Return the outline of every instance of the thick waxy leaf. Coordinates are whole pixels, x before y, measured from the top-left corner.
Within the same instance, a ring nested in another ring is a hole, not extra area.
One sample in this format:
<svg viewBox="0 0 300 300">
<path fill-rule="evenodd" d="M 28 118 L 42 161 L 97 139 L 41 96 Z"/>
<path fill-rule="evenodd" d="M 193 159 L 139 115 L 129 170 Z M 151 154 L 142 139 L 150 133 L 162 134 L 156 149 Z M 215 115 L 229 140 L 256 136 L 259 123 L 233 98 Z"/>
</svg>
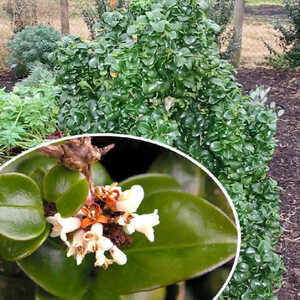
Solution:
<svg viewBox="0 0 300 300">
<path fill-rule="evenodd" d="M 47 238 L 49 234 L 50 230 L 50 226 L 46 226 L 45 230 L 44 231 L 41 235 L 36 238 L 30 240 L 22 241 L 17 241 L 9 239 L 3 236 L 0 236 L 0 256 L 6 260 L 10 261 L 14 261 L 25 258 L 26 257 L 30 255 L 39 247 L 40 247 Z"/>
<path fill-rule="evenodd" d="M 112 178 L 111 180 L 110 176 L 103 166 L 98 162 L 97 162 L 93 165 L 92 170 L 92 176 L 94 183 L 95 186 L 101 186 L 105 185 L 113 183 L 112 182 Z"/>
<path fill-rule="evenodd" d="M 36 290 L 35 295 L 35 296 L 34 300 L 62 300 L 64 299 L 60 298 L 48 293 L 42 289 L 38 287 Z"/>
<path fill-rule="evenodd" d="M 124 250 L 127 255 L 128 261 L 124 266 L 113 265 L 106 271 L 100 270 L 97 276 L 97 288 L 120 294 L 125 294 L 166 285 L 202 274 L 212 270 L 230 259 L 236 254 L 237 246 L 237 231 L 230 219 L 217 208 L 208 202 L 196 196 L 176 191 L 166 191 L 151 194 L 144 199 L 138 211 L 139 214 L 148 213 L 158 209 L 161 223 L 155 227 L 155 242 L 151 243 L 141 234 L 137 233 L 133 234 L 134 240 L 132 246 Z"/>
<path fill-rule="evenodd" d="M 87 198 L 89 187 L 87 180 L 83 179 L 72 186 L 56 200 L 56 205 L 57 209 L 60 213 L 63 218 L 71 217 L 76 212 L 80 209 L 85 202 Z"/>
<path fill-rule="evenodd" d="M 21 158 L 22 161 L 19 163 L 16 169 L 17 172 L 23 173 L 29 176 L 37 170 L 35 169 L 41 169 L 45 171 L 45 172 L 49 171 L 52 167 L 56 165 L 58 161 L 55 159 L 42 154 L 38 152 L 35 151 Z"/>
<path fill-rule="evenodd" d="M 43 214 L 43 208 L 40 190 L 36 183 L 29 177 L 25 175 L 16 173 L 0 174 L 0 234 L 7 238 L 15 240 L 29 240 L 38 237 L 44 230 L 46 225 L 46 221 Z"/>
<path fill-rule="evenodd" d="M 54 295 L 66 299 L 77 299 L 87 292 L 89 281 L 90 280 L 89 275 L 92 269 L 91 260 L 87 256 L 81 265 L 77 266 L 74 257 L 66 258 L 66 247 L 59 245 L 52 241 L 47 241 L 36 251 L 28 257 L 22 260 L 18 261 L 19 266 L 24 270 L 27 275 L 44 289 Z"/>
<path fill-rule="evenodd" d="M 168 151 L 169 152 L 163 152 L 152 164 L 149 169 L 149 173 L 156 172 L 169 175 L 173 177 L 181 184 L 182 188 L 185 192 L 204 197 L 206 196 L 205 188 L 206 182 L 206 174 L 198 167 L 189 161 L 185 158 L 178 155 L 172 152 Z"/>
<path fill-rule="evenodd" d="M 133 185 L 140 185 L 144 188 L 145 196 L 147 196 L 154 192 L 162 191 L 167 190 L 181 190 L 181 188 L 178 182 L 172 177 L 166 175 L 155 173 L 148 173 L 150 174 L 145 174 L 134 176 L 131 177 L 123 181 L 119 184 L 122 188 L 124 190 L 130 189 Z"/>
<path fill-rule="evenodd" d="M 29 176 L 37 182 L 40 187 L 44 176 L 49 169 L 56 165 L 57 160 L 46 156 L 34 151 L 19 158 L 11 163 L 2 170 L 1 173 L 15 172 L 22 173 Z"/>
<path fill-rule="evenodd" d="M 43 183 L 43 189 L 44 197 L 47 201 L 52 202 L 56 202 L 58 212 L 65 218 L 74 215 L 86 201 L 88 194 L 88 183 L 86 179 L 78 172 L 70 170 L 62 166 L 55 166 L 48 172 L 44 178 Z"/>
<path fill-rule="evenodd" d="M 187 159 L 180 156 L 172 152 L 163 152 L 154 162 L 149 169 L 149 172 L 157 172 L 170 175 L 176 179 L 181 185 L 184 191 L 204 198 L 212 203 L 221 209 L 234 221 L 234 217 L 232 209 L 229 203 L 221 189 L 217 185 L 212 178 L 211 178 L 200 168 L 191 162 Z"/>
</svg>

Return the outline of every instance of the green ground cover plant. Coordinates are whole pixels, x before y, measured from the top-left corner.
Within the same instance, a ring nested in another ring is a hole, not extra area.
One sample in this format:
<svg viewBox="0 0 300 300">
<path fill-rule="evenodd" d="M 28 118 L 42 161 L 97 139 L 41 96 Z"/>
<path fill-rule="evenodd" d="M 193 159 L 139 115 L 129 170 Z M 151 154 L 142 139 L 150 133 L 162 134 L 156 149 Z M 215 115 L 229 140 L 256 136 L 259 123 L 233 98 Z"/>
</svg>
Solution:
<svg viewBox="0 0 300 300">
<path fill-rule="evenodd" d="M 226 187 L 232 198 L 239 214 L 243 238 L 240 262 L 231 282 L 222 296 L 226 299 L 274 299 L 273 289 L 280 286 L 282 264 L 279 256 L 273 252 L 278 237 L 281 231 L 279 224 L 279 200 L 277 183 L 266 176 L 268 169 L 267 164 L 271 159 L 276 143 L 274 136 L 278 114 L 274 106 L 268 107 L 263 104 L 262 94 L 258 91 L 249 96 L 243 96 L 239 85 L 234 78 L 234 71 L 228 63 L 220 59 L 215 41 L 215 35 L 219 28 L 216 24 L 206 18 L 201 9 L 201 2 L 169 0 L 164 2 L 152 1 L 131 1 L 128 11 L 120 10 L 104 13 L 100 26 L 102 30 L 94 42 L 85 42 L 74 36 L 65 37 L 53 58 L 56 63 L 57 83 L 62 86 L 60 101 L 59 127 L 71 134 L 99 132 L 113 132 L 131 134 L 155 139 L 176 147 L 200 161 L 213 172 Z"/>
<path fill-rule="evenodd" d="M 0 115 L 0 142 L 1 162 L 8 159 L 12 155 L 15 150 L 17 154 L 21 150 L 27 149 L 39 144 L 44 141 L 46 135 L 52 133 L 56 130 L 57 118 L 59 110 L 56 98 L 57 90 L 54 86 L 54 79 L 48 81 L 49 77 L 42 79 L 34 86 L 30 87 L 20 84 L 15 87 L 12 92 L 8 93 L 1 89 L 0 92 L 0 106 L 1 110 Z"/>
</svg>

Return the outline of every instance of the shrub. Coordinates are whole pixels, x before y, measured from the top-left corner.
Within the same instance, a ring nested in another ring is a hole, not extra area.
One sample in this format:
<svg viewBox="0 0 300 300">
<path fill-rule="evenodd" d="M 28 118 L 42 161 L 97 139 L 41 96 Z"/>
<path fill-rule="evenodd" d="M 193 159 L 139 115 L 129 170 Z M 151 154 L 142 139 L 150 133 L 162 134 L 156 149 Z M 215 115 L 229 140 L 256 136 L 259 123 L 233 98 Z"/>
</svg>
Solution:
<svg viewBox="0 0 300 300">
<path fill-rule="evenodd" d="M 88 1 L 80 0 L 81 8 L 81 14 L 90 32 L 90 35 L 92 39 L 94 39 L 96 35 L 96 30 L 95 25 L 100 21 L 103 14 L 104 13 L 111 10 L 110 4 L 112 2 L 108 0 L 93 0 L 92 4 L 87 2 Z M 127 0 L 118 0 L 116 1 L 115 2 L 115 8 L 120 8 L 124 6 L 126 1 Z"/>
<path fill-rule="evenodd" d="M 57 91 L 53 84 L 53 80 L 51 81 L 42 80 L 39 84 L 34 87 L 27 87 L 20 84 L 17 85 L 12 92 L 6 93 L 4 89 L 0 90 L 0 153 L 2 163 L 3 159 L 7 159 L 12 149 L 16 147 L 20 149 L 28 149 L 45 141 L 45 135 L 52 133 L 56 130 L 58 107 L 55 99 Z"/>
<path fill-rule="evenodd" d="M 207 16 L 217 24 L 220 26 L 220 29 L 216 36 L 218 45 L 219 45 L 220 53 L 221 57 L 225 59 L 229 59 L 230 58 L 235 47 L 233 44 L 233 30 L 228 27 L 232 20 L 234 10 L 235 0 L 207 0 L 208 5 L 207 12 Z"/>
<path fill-rule="evenodd" d="M 10 51 L 10 57 L 8 58 L 8 62 L 13 70 L 21 70 L 15 74 L 19 77 L 24 76 L 29 70 L 31 66 L 38 62 L 48 65 L 49 64 L 48 55 L 56 49 L 56 42 L 61 39 L 61 34 L 54 29 L 53 27 L 41 25 L 36 26 L 28 26 L 23 30 L 15 35 L 13 39 L 7 43 L 7 45 Z"/>
<path fill-rule="evenodd" d="M 100 25 L 102 29 L 95 41 L 87 43 L 74 36 L 67 37 L 61 42 L 60 47 L 55 53 L 57 81 L 61 86 L 59 124 L 60 128 L 72 134 L 100 132 L 112 132 L 130 134 L 154 139 L 176 147 L 195 158 L 211 170 L 225 186 L 233 199 L 239 216 L 242 230 L 242 247 L 239 265 L 223 297 L 227 299 L 274 299 L 272 289 L 281 285 L 281 258 L 273 250 L 280 232 L 278 187 L 275 182 L 266 176 L 268 169 L 267 164 L 271 159 L 276 143 L 274 137 L 277 117 L 277 113 L 274 107 L 266 107 L 260 99 L 266 96 L 258 90 L 249 96 L 242 96 L 241 88 L 235 80 L 232 67 L 226 62 L 220 59 L 215 41 L 215 34 L 219 27 L 214 23 L 206 18 L 200 6 L 201 2 L 191 0 L 141 1 L 132 1 L 127 11 L 104 12 Z"/>
<path fill-rule="evenodd" d="M 267 59 L 271 65 L 278 67 L 287 66 L 296 67 L 300 66 L 300 0 L 284 0 L 283 3 L 285 8 L 287 12 L 290 23 L 289 25 L 284 25 L 279 22 L 275 23 L 274 27 L 280 34 L 278 37 L 280 46 L 284 53 L 282 54 L 277 53 L 271 46 L 266 43 L 265 44 L 269 51 L 272 57 L 267 57 Z"/>
</svg>

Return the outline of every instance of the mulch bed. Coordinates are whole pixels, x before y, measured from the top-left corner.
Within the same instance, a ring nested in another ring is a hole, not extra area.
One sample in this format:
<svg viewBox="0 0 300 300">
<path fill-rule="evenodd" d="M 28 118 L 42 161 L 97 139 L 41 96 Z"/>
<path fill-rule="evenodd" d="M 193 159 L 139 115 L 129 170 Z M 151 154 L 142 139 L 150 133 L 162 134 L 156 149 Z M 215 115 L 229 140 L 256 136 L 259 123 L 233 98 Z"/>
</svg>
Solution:
<svg viewBox="0 0 300 300">
<path fill-rule="evenodd" d="M 246 6 L 245 8 L 245 12 L 246 16 L 259 17 L 276 19 L 287 19 L 287 17 L 283 6 L 279 5 L 252 5 L 250 6 Z"/>
<path fill-rule="evenodd" d="M 5 73 L 1 73 L 0 76 L 0 89 L 5 88 L 6 93 L 7 92 L 11 90 L 17 81 L 15 77 L 9 72 Z"/>
<path fill-rule="evenodd" d="M 274 102 L 285 110 L 285 114 L 279 118 L 276 136 L 278 143 L 274 156 L 269 165 L 270 169 L 269 175 L 277 181 L 282 188 L 281 197 L 281 221 L 284 231 L 277 248 L 277 252 L 281 254 L 287 271 L 284 275 L 283 287 L 276 294 L 280 300 L 293 300 L 300 299 L 300 262 L 299 258 L 300 248 L 300 70 L 293 70 L 279 71 L 271 69 L 261 68 L 253 69 L 240 69 L 237 76 L 238 80 L 243 86 L 245 92 L 255 88 L 257 84 L 271 87 L 269 94 L 269 102 Z"/>
</svg>

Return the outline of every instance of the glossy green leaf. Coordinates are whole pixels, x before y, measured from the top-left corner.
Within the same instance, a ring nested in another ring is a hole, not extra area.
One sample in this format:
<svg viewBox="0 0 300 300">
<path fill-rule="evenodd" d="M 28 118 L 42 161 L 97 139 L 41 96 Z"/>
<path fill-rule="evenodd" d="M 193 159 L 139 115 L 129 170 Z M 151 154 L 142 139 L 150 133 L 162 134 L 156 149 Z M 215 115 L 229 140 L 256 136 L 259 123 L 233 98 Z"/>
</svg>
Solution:
<svg viewBox="0 0 300 300">
<path fill-rule="evenodd" d="M 46 226 L 46 227 L 43 233 L 39 236 L 33 239 L 24 241 L 17 241 L 9 239 L 3 236 L 0 236 L 0 257 L 8 261 L 14 261 L 22 259 L 30 255 L 44 243 L 48 236 L 50 231 L 50 226 Z"/>
<path fill-rule="evenodd" d="M 187 159 L 176 154 L 172 152 L 168 151 L 169 152 L 163 152 L 152 164 L 149 169 L 149 172 L 158 172 L 163 174 L 167 174 L 173 177 L 181 184 L 182 188 L 185 192 L 193 194 L 204 198 L 215 205 L 221 209 L 234 221 L 234 217 L 232 209 L 225 195 L 210 176 L 209 176 L 199 167 L 191 162 Z"/>
<path fill-rule="evenodd" d="M 30 256 L 22 260 L 18 261 L 18 265 L 23 269 L 26 274 L 46 291 L 58 297 L 65 299 L 78 299 L 87 292 L 89 281 L 89 275 L 92 269 L 91 260 L 87 256 L 81 265 L 77 266 L 74 257 L 66 258 L 66 247 L 59 245 L 54 242 L 49 240 Z"/>
<path fill-rule="evenodd" d="M 57 159 L 52 158 L 42 154 L 36 151 L 33 152 L 29 154 L 28 154 L 21 158 L 21 160 L 16 169 L 16 171 L 27 175 L 31 177 L 31 174 L 37 169 L 41 169 L 45 171 L 46 172 L 50 170 L 50 169 L 58 163 Z"/>
<path fill-rule="evenodd" d="M 112 183 L 112 180 L 110 176 L 103 166 L 98 162 L 97 162 L 93 165 L 92 170 L 92 176 L 94 183 L 95 186 L 100 186 L 107 185 Z"/>
<path fill-rule="evenodd" d="M 0 234 L 7 238 L 15 240 L 27 240 L 32 239 L 40 235 L 44 230 L 46 225 L 46 221 L 44 217 L 43 208 L 40 190 L 36 183 L 29 177 L 25 175 L 16 173 L 0 174 Z"/>
<path fill-rule="evenodd" d="M 166 285 L 200 275 L 210 271 L 229 260 L 236 254 L 237 246 L 237 231 L 230 219 L 214 206 L 208 202 L 196 196 L 176 191 L 166 191 L 151 194 L 145 198 L 138 212 L 139 214 L 152 212 L 157 208 L 160 216 L 160 224 L 155 227 L 155 242 L 151 243 L 141 234 L 137 233 L 133 234 L 134 241 L 131 247 L 124 249 L 128 259 L 127 264 L 123 266 L 113 265 L 106 271 L 100 270 L 97 277 L 97 289 L 103 288 L 110 292 L 125 294 Z"/>
<path fill-rule="evenodd" d="M 119 183 L 119 184 L 122 188 L 124 190 L 130 189 L 133 185 L 140 185 L 143 187 L 145 195 L 147 196 L 154 192 L 162 191 L 167 190 L 181 190 L 181 188 L 178 182 L 173 177 L 166 175 L 155 173 L 148 173 L 150 174 L 145 174 L 134 176 L 131 177 Z"/>
<path fill-rule="evenodd" d="M 45 199 L 49 202 L 56 202 L 59 197 L 63 194 L 67 192 L 69 188 L 82 179 L 83 179 L 83 175 L 76 171 L 71 170 L 63 166 L 59 165 L 52 168 L 46 175 L 43 181 L 43 195 Z"/>
<path fill-rule="evenodd" d="M 87 198 L 88 194 L 89 187 L 88 183 L 86 179 L 82 179 L 73 185 L 64 193 L 57 199 L 56 204 L 57 209 L 60 213 L 63 218 L 71 217 L 76 212 L 83 206 Z"/>
<path fill-rule="evenodd" d="M 38 286 L 35 292 L 35 296 L 34 300 L 62 300 L 64 299 L 60 298 L 48 293 L 39 287 Z"/>
<path fill-rule="evenodd" d="M 201 197 L 205 197 L 206 193 L 205 192 L 206 179 L 206 175 L 202 169 L 192 163 L 187 159 L 169 151 L 160 154 L 152 164 L 149 169 L 149 173 L 155 172 L 168 175 L 173 177 L 180 183 L 182 188 L 185 192 L 200 196 Z"/>
<path fill-rule="evenodd" d="M 74 215 L 85 202 L 87 198 L 88 194 L 88 183 L 86 179 L 79 172 L 70 170 L 62 166 L 55 166 L 48 172 L 44 178 L 43 183 L 43 190 L 44 198 L 49 202 L 56 202 L 58 211 L 62 217 L 68 217 Z"/>
</svg>

